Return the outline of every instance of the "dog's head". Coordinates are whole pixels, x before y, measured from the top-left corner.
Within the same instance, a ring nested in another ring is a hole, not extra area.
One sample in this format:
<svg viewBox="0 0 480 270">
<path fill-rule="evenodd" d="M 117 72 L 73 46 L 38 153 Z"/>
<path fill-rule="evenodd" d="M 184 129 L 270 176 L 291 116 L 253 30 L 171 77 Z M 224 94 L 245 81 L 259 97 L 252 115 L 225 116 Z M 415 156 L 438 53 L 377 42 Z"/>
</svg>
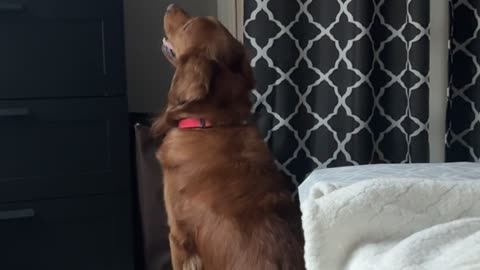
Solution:
<svg viewBox="0 0 480 270">
<path fill-rule="evenodd" d="M 162 51 L 176 70 L 169 93 L 169 106 L 171 110 L 180 106 L 193 103 L 206 103 L 216 106 L 224 106 L 228 103 L 237 103 L 247 97 L 250 91 L 254 86 L 254 81 L 248 56 L 242 44 L 234 38 L 224 26 L 216 19 L 212 17 L 192 17 L 184 10 L 172 4 L 168 7 L 164 17 L 164 25 L 165 37 L 163 41 Z"/>
<path fill-rule="evenodd" d="M 242 44 L 234 38 L 226 28 L 216 19 L 212 17 L 195 17 L 190 15 L 184 10 L 173 4 L 168 7 L 164 17 L 164 25 L 165 37 L 163 41 L 162 51 L 167 58 L 177 70 L 182 68 L 185 64 L 189 62 L 189 58 L 194 57 L 198 63 L 201 59 L 208 60 L 227 68 L 232 72 L 240 74 L 248 84 L 250 88 L 254 88 L 254 81 L 248 57 Z M 202 64 L 207 66 L 207 63 Z"/>
</svg>

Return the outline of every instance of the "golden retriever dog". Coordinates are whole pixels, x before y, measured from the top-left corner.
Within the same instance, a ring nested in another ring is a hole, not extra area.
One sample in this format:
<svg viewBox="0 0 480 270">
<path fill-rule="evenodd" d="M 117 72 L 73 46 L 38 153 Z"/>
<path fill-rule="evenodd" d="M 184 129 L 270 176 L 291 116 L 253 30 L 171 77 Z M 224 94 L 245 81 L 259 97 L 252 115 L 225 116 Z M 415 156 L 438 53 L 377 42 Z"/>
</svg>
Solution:
<svg viewBox="0 0 480 270">
<path fill-rule="evenodd" d="M 163 114 L 153 123 L 152 132 L 159 141 L 157 156 L 163 169 L 164 193 L 170 231 L 170 241 L 173 269 L 180 270 L 304 270 L 303 237 L 299 208 L 293 201 L 286 181 L 278 170 L 265 143 L 254 124 L 250 122 L 251 111 L 250 92 L 255 85 L 249 61 L 242 44 L 235 39 L 222 24 L 212 17 L 193 17 L 175 5 L 169 5 L 164 17 L 165 37 L 162 50 L 176 70 L 168 95 L 168 104 Z"/>
</svg>

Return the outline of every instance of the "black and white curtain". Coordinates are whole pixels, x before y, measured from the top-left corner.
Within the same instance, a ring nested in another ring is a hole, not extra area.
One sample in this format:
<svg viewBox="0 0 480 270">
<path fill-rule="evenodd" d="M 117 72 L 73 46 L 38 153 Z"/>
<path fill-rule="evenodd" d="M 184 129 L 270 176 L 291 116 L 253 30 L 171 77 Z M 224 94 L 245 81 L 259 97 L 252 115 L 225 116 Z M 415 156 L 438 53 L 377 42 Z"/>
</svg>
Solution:
<svg viewBox="0 0 480 270">
<path fill-rule="evenodd" d="M 450 0 L 450 15 L 451 26 L 450 33 L 450 72 L 449 94 L 447 132 L 447 138 L 446 157 L 447 161 L 471 161 L 480 162 L 480 1 L 454 0 Z"/>
<path fill-rule="evenodd" d="M 254 95 L 254 109 L 258 116 L 258 123 L 280 166 L 298 185 L 311 170 L 318 168 L 375 163 L 427 162 L 429 158 L 428 130 L 429 18 L 429 0 L 422 0 L 245 0 L 245 42 L 251 53 L 257 85 Z"/>
</svg>

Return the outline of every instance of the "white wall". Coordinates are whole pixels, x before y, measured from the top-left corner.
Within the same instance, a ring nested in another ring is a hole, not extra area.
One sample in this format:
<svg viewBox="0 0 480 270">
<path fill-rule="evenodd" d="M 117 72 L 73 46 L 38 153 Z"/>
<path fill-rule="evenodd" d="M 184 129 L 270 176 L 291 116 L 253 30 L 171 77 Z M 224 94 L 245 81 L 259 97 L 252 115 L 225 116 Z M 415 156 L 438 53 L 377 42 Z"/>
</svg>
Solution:
<svg viewBox="0 0 480 270">
<path fill-rule="evenodd" d="M 127 84 L 129 104 L 129 110 L 132 112 L 157 112 L 162 109 L 166 100 L 166 96 L 173 73 L 173 69 L 163 56 L 161 52 L 161 41 L 163 37 L 163 15 L 166 8 L 170 3 L 174 2 L 187 10 L 193 14 L 203 16 L 209 15 L 216 16 L 217 12 L 217 0 L 125 0 L 125 31 L 127 74 Z"/>
<path fill-rule="evenodd" d="M 448 79 L 448 35 L 449 31 L 448 0 L 432 0 L 430 9 L 431 23 L 430 63 L 430 156 L 431 162 L 443 162 L 445 159 L 445 125 Z"/>
</svg>

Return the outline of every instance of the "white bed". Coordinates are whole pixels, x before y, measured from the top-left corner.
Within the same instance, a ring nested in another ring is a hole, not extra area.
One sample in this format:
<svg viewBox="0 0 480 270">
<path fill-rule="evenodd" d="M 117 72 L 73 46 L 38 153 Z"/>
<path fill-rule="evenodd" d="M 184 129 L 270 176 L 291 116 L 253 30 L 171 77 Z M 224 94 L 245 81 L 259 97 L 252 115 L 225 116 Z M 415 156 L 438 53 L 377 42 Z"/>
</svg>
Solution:
<svg viewBox="0 0 480 270">
<path fill-rule="evenodd" d="M 369 270 L 378 270 L 400 269 L 404 270 L 423 269 L 441 270 L 445 269 L 480 269 L 480 163 L 447 163 L 443 164 L 417 164 L 371 165 L 316 170 L 299 187 L 303 225 L 305 236 L 305 257 L 308 270 L 336 269 Z"/>
<path fill-rule="evenodd" d="M 365 180 L 382 177 L 395 177 L 406 178 L 410 177 L 440 180 L 442 181 L 449 180 L 455 181 L 468 180 L 475 180 L 480 179 L 480 163 L 472 163 L 464 162 L 462 163 L 442 163 L 420 164 L 382 164 L 342 167 L 316 170 L 311 173 L 299 187 L 299 195 L 301 202 L 305 199 L 314 184 L 320 181 L 334 183 L 349 184 Z"/>
</svg>

